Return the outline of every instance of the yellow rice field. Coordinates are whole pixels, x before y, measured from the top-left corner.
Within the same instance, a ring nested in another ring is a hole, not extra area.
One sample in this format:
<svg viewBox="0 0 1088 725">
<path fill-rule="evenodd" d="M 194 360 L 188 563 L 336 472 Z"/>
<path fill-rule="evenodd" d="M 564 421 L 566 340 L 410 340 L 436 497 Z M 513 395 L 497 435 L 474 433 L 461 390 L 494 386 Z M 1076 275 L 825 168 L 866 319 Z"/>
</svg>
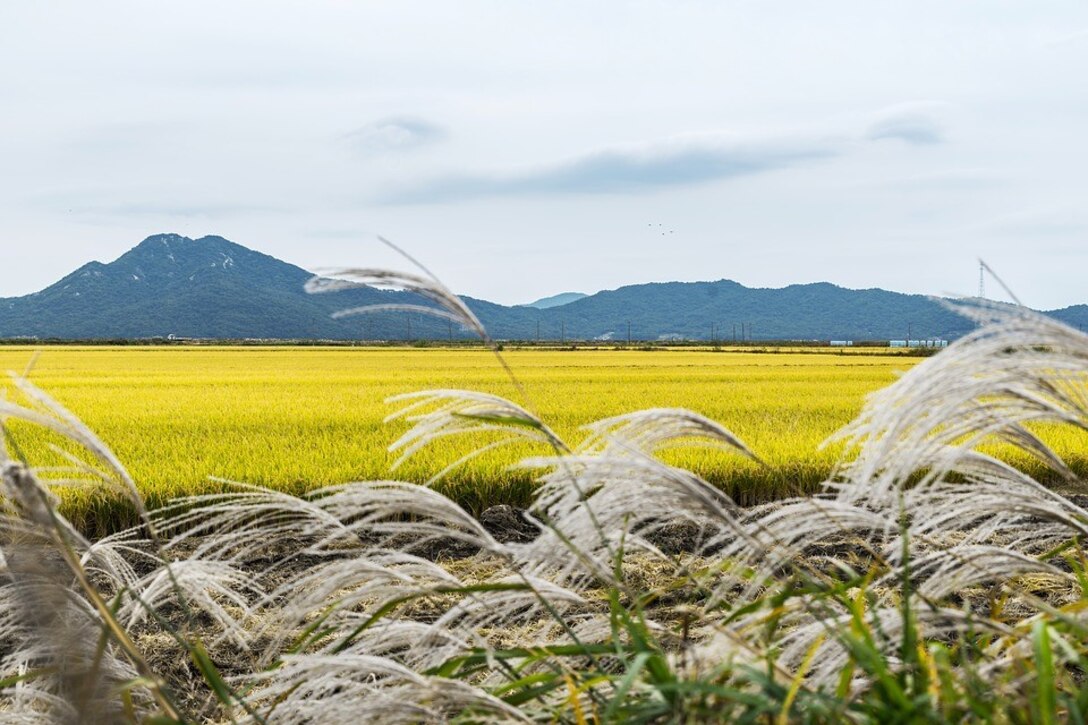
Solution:
<svg viewBox="0 0 1088 725">
<path fill-rule="evenodd" d="M 648 407 L 687 407 L 721 422 L 742 438 L 770 466 L 763 468 L 728 453 L 695 449 L 674 452 L 672 460 L 697 472 L 747 502 L 810 489 L 827 475 L 840 452 L 835 448 L 817 450 L 821 442 L 858 412 L 867 393 L 890 383 L 917 359 L 891 355 L 784 353 L 696 350 L 509 350 L 503 354 L 529 394 L 525 401 L 511 385 L 488 350 L 362 348 L 46 347 L 35 360 L 31 379 L 79 416 L 113 448 L 153 504 L 188 493 L 218 490 L 212 476 L 295 491 L 345 481 L 389 478 L 422 481 L 481 441 L 444 440 L 393 473 L 387 446 L 407 429 L 406 422 L 382 423 L 393 409 L 383 401 L 394 394 L 428 388 L 455 387 L 501 394 L 529 407 L 571 444 L 581 441 L 580 426 L 601 418 Z M 533 480 L 530 472 L 507 470 L 522 455 L 549 452 L 528 447 L 494 452 L 452 475 L 441 487 L 472 511 L 497 503 L 525 504 Z M 65 493 L 67 513 L 93 527 L 103 527 L 100 495 Z M 43 436 L 22 426 L 13 431 L 18 444 L 30 460 L 48 460 Z M 0 369 L 22 371 L 35 356 L 32 348 L 0 347 Z"/>
</svg>

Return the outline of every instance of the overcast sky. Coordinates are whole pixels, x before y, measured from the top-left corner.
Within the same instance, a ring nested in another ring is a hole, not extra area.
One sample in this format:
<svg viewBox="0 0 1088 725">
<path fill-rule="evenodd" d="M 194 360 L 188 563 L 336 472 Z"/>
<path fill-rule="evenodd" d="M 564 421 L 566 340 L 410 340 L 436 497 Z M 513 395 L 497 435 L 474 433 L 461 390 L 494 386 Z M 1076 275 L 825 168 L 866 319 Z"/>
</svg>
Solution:
<svg viewBox="0 0 1088 725">
<path fill-rule="evenodd" d="M 733 279 L 753 287 L 816 281 L 926 293 L 975 293 L 980 255 L 1031 307 L 1052 308 L 1088 301 L 1088 3 L 1075 1 L 775 0 L 324 2 L 63 2 L 3 0 L 0 20 L 0 297 L 34 292 L 91 259 L 110 261 L 151 233 L 215 234 L 309 268 L 394 262 L 373 238 L 383 234 L 411 251 L 460 292 L 512 304 L 568 290 L 589 292 L 645 281 Z"/>
</svg>

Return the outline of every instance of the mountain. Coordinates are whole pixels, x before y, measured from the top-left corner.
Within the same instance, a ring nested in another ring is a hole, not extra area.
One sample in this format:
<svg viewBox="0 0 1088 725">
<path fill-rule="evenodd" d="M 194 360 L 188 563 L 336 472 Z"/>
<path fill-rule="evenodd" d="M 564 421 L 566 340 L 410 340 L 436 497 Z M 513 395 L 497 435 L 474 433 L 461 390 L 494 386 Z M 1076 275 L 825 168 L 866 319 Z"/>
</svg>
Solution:
<svg viewBox="0 0 1088 725">
<path fill-rule="evenodd" d="M 193 239 L 174 234 L 153 235 L 111 263 L 90 262 L 39 293 L 0 300 L 0 338 L 22 337 L 88 339 L 165 337 L 315 339 L 466 339 L 472 335 L 442 320 L 417 313 L 383 313 L 332 319 L 337 310 L 375 304 L 420 304 L 421 298 L 409 293 L 361 286 L 336 293 L 309 295 L 302 288 L 312 273 L 216 236 Z M 642 284 L 606 291 L 551 307 L 506 306 L 468 297 L 464 298 L 495 339 L 618 339 L 653 340 L 674 337 L 703 340 L 762 339 L 835 339 L 876 340 L 913 338 L 954 338 L 970 331 L 974 325 L 930 298 L 875 289 L 850 290 L 826 283 L 794 285 L 779 289 L 752 289 L 726 279 L 712 282 Z M 1088 328 L 1088 305 L 1079 305 L 1048 313 L 1070 324 Z"/>
<path fill-rule="evenodd" d="M 405 319 L 389 315 L 331 320 L 330 313 L 348 306 L 416 301 L 413 295 L 365 288 L 354 289 L 333 295 L 308 295 L 302 287 L 312 273 L 213 235 L 196 240 L 171 233 L 151 236 L 110 264 L 90 262 L 44 290 L 20 298 L 0 299 L 0 337 L 24 336 L 77 339 L 130 338 L 165 336 L 228 338 L 315 338 L 348 339 L 362 336 L 407 337 Z M 434 335 L 446 326 L 433 320 L 423 331 Z"/>
<path fill-rule="evenodd" d="M 1079 329 L 1088 331 L 1088 305 L 1081 304 L 1049 312 L 1050 316 L 1054 317 L 1071 326 Z"/>
<path fill-rule="evenodd" d="M 548 309 L 565 305 L 588 296 L 587 294 L 576 292 L 566 292 L 536 300 L 523 306 L 539 309 Z"/>
<path fill-rule="evenodd" d="M 849 290 L 827 283 L 794 285 L 779 289 L 753 289 L 728 280 L 689 283 L 671 282 L 627 286 L 614 290 L 604 291 L 558 308 L 540 311 L 541 337 L 556 338 L 562 333 L 569 339 L 627 339 L 629 322 L 631 339 L 650 340 L 676 338 L 731 341 L 735 338 L 828 340 L 833 339 L 881 340 L 906 338 L 909 329 L 912 338 L 939 337 L 953 339 L 973 329 L 973 324 L 928 297 L 878 290 Z M 524 337 L 524 330 L 510 329 L 500 319 L 492 321 L 489 328 L 496 337 Z"/>
</svg>

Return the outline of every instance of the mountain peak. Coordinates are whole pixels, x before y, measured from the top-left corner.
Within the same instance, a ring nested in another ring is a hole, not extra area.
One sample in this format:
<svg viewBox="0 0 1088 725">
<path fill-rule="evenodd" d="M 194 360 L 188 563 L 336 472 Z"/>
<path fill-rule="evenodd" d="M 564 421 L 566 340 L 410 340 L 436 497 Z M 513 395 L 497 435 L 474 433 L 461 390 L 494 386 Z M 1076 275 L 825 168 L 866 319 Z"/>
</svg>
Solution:
<svg viewBox="0 0 1088 725">
<path fill-rule="evenodd" d="M 114 264 L 121 263 L 160 261 L 165 260 L 175 265 L 208 264 L 226 258 L 248 255 L 272 259 L 234 243 L 220 236 L 208 235 L 195 239 L 173 233 L 151 235 L 117 259 Z"/>
<path fill-rule="evenodd" d="M 540 309 L 548 309 L 565 305 L 587 297 L 588 295 L 578 292 L 565 292 L 559 294 L 539 299 L 533 302 L 525 304 L 524 306 Z"/>
<path fill-rule="evenodd" d="M 160 245 L 178 244 L 195 241 L 190 238 L 174 233 L 161 233 L 148 236 L 135 247 L 136 248 Z"/>
</svg>

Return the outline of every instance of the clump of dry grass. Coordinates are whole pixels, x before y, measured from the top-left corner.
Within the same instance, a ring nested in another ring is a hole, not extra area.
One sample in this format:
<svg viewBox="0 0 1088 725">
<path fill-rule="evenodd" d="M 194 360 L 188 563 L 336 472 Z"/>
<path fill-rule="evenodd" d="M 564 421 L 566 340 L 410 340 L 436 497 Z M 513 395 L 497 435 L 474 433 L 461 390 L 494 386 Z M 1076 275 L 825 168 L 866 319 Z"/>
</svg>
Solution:
<svg viewBox="0 0 1088 725">
<path fill-rule="evenodd" d="M 1088 336 L 1019 307 L 963 307 L 981 327 L 873 397 L 843 436 L 854 452 L 818 495 L 745 509 L 693 473 L 662 462 L 657 455 L 674 445 L 706 445 L 756 458 L 728 428 L 686 410 L 654 409 L 597 422 L 584 445 L 571 448 L 523 404 L 469 392 L 438 389 L 400 400 L 415 427 L 392 446 L 407 457 L 440 439 L 482 429 L 539 445 L 543 454 L 522 463 L 542 473 L 528 521 L 540 532 L 528 541 L 502 541 L 458 505 L 428 487 L 382 480 L 329 487 L 300 497 L 242 485 L 230 493 L 185 499 L 154 513 L 145 512 L 123 467 L 81 423 L 24 380 L 24 402 L 3 402 L 0 413 L 62 432 L 85 450 L 68 471 L 38 470 L 8 459 L 18 452 L 3 446 L 5 496 L 0 528 L 3 709 L 23 722 L 74 718 L 93 705 L 108 719 L 223 719 L 248 722 L 641 721 L 772 720 L 853 721 L 994 719 L 1056 721 L 1087 707 L 1088 626 L 1083 618 L 1088 569 L 1082 549 L 1088 511 L 982 449 L 995 440 L 1013 444 L 1076 485 L 1081 483 L 1031 429 L 1040 422 L 1087 426 Z M 89 478 L 121 488 L 142 514 L 140 527 L 96 542 L 87 541 L 57 514 L 48 484 Z M 441 307 L 441 314 L 474 330 L 472 313 L 432 277 L 355 270 L 353 278 L 409 284 Z M 164 668 L 145 648 L 166 641 L 193 665 Z M 661 542 L 679 534 L 689 542 L 683 554 L 667 553 Z M 444 546 L 467 557 L 449 561 L 433 555 Z M 176 696 L 180 682 L 204 688 Z"/>
</svg>

